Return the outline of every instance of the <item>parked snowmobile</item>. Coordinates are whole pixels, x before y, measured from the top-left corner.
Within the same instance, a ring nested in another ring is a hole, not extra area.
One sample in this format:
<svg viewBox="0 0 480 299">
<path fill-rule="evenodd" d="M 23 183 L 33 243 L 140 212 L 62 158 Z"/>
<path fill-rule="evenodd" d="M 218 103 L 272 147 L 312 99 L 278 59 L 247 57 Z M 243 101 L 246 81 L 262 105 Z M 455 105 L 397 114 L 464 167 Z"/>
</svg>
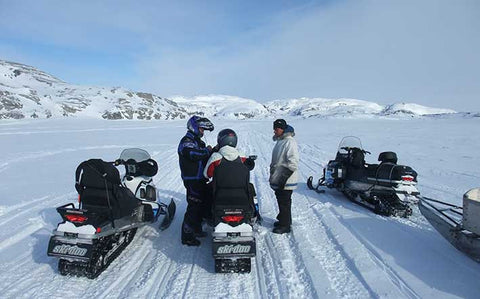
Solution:
<svg viewBox="0 0 480 299">
<path fill-rule="evenodd" d="M 429 198 L 422 197 L 419 202 L 419 208 L 421 213 L 440 234 L 445 238 L 455 247 L 469 256 L 476 261 L 480 263 L 480 188 L 476 188 L 470 190 L 463 195 L 463 207 L 440 201 Z"/>
<path fill-rule="evenodd" d="M 244 164 L 237 161 L 229 161 L 223 158 L 222 161 L 215 169 L 213 180 L 213 206 L 214 228 L 212 235 L 213 239 L 213 256 L 215 260 L 215 273 L 222 273 L 234 272 L 239 273 L 249 273 L 251 270 L 251 258 L 256 256 L 256 243 L 254 235 L 253 226 L 256 219 L 259 215 L 256 211 L 254 201 L 255 191 L 253 186 L 249 181 L 249 170 Z M 249 156 L 250 159 L 255 160 L 256 156 Z"/>
<path fill-rule="evenodd" d="M 392 215 L 396 216 L 407 217 L 412 214 L 411 204 L 419 201 L 416 197 L 419 193 L 416 187 L 417 181 L 417 174 L 410 166 L 397 165 L 397 155 L 393 152 L 382 152 L 379 157 L 380 164 L 367 164 L 364 159 L 366 154 L 370 154 L 370 152 L 363 150 L 360 138 L 349 136 L 343 138 L 339 146 L 335 160 L 330 160 L 324 171 L 323 177 L 319 180 L 317 186 L 312 186 L 313 177 L 308 178 L 307 185 L 309 188 L 318 192 L 324 192 L 319 186 L 325 186 L 329 188 L 336 188 L 354 202 L 363 206 L 379 214 L 388 216 Z"/>
<path fill-rule="evenodd" d="M 151 178 L 158 170 L 156 162 L 152 160 L 147 152 L 139 149 L 129 149 L 122 152 L 121 158 L 114 162 L 106 162 L 99 159 L 91 159 L 83 162 L 77 167 L 75 187 L 79 194 L 79 208 L 72 203 L 58 207 L 57 211 L 61 215 L 63 222 L 59 223 L 50 239 L 47 254 L 59 258 L 58 267 L 60 274 L 65 275 L 70 274 L 95 278 L 109 265 L 134 238 L 137 228 L 156 221 L 162 216 L 161 230 L 167 228 L 171 222 L 175 213 L 175 204 L 173 200 L 167 205 L 156 201 L 157 197 L 155 188 Z M 119 172 L 114 165 L 125 165 L 126 172 L 121 181 Z"/>
</svg>

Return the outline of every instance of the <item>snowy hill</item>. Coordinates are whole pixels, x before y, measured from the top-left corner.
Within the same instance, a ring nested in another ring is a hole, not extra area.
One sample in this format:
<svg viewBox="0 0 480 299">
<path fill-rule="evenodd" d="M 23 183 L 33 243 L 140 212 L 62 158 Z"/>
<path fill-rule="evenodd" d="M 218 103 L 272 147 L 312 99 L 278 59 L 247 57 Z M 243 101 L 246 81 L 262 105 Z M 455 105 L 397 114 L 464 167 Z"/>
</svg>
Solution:
<svg viewBox="0 0 480 299">
<path fill-rule="evenodd" d="M 265 117 L 270 115 L 269 110 L 263 105 L 253 100 L 237 97 L 225 95 L 206 95 L 208 96 L 185 97 L 179 96 L 171 97 L 172 100 L 185 109 L 188 113 L 202 115 L 225 118 L 232 119 L 239 119 L 260 118 Z"/>
<path fill-rule="evenodd" d="M 172 101 L 148 93 L 134 92 L 120 88 L 113 88 L 82 86 L 68 84 L 50 75 L 29 66 L 0 60 L 0 119 L 11 118 L 15 119 L 30 118 L 43 118 L 71 116 L 79 116 L 110 119 L 169 119 L 184 118 L 188 116 L 185 110 Z"/>
<path fill-rule="evenodd" d="M 73 85 L 56 78 L 31 66 L 0 60 L 0 119 L 47 118 L 70 117 L 70 116 L 109 119 L 158 119 L 167 120 L 187 118 L 191 115 L 196 114 L 225 119 L 259 119 L 280 117 L 303 118 L 315 117 L 330 118 L 357 118 L 392 117 L 397 118 L 448 115 L 456 114 L 454 110 L 431 108 L 415 104 L 398 103 L 385 106 L 363 100 L 345 99 L 306 98 L 277 100 L 262 104 L 254 100 L 225 95 L 211 95 L 190 97 L 176 96 L 169 99 L 148 93 L 131 91 L 120 87 L 100 87 Z"/>
</svg>

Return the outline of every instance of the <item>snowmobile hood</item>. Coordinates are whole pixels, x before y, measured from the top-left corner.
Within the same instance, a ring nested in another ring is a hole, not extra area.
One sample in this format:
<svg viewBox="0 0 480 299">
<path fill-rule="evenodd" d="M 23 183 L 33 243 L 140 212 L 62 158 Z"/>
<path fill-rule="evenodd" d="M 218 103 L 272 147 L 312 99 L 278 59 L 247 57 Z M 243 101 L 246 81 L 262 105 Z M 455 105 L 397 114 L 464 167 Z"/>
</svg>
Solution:
<svg viewBox="0 0 480 299">
<path fill-rule="evenodd" d="M 275 141 L 283 139 L 286 137 L 292 136 L 291 137 L 295 136 L 294 128 L 292 126 L 288 125 L 287 125 L 286 129 L 285 129 L 283 134 L 282 135 L 278 137 L 274 135 L 272 139 Z"/>
</svg>

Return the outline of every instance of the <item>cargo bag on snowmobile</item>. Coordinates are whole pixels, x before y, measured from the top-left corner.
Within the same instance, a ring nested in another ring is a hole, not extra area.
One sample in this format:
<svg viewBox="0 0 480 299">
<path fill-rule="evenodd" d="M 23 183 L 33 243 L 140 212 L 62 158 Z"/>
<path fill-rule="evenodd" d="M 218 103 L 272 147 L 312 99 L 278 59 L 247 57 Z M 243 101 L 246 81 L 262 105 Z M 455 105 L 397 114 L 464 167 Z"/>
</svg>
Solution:
<svg viewBox="0 0 480 299">
<path fill-rule="evenodd" d="M 377 184 L 377 185 L 389 187 L 394 186 L 401 182 L 417 182 L 417 174 L 415 170 L 408 166 L 402 165 L 397 165 L 397 157 L 396 153 L 392 152 L 382 152 L 379 156 L 378 160 L 382 163 L 378 164 L 369 164 L 367 167 L 367 179 L 369 183 Z"/>
<path fill-rule="evenodd" d="M 120 176 L 118 171 L 111 163 L 105 162 L 99 159 L 91 159 L 81 163 L 77 168 L 76 173 L 76 182 L 75 187 L 79 195 L 79 199 L 82 209 L 99 212 L 109 210 L 113 219 L 118 219 L 132 214 L 135 208 L 142 203 L 133 194 L 129 189 L 121 186 Z"/>
</svg>

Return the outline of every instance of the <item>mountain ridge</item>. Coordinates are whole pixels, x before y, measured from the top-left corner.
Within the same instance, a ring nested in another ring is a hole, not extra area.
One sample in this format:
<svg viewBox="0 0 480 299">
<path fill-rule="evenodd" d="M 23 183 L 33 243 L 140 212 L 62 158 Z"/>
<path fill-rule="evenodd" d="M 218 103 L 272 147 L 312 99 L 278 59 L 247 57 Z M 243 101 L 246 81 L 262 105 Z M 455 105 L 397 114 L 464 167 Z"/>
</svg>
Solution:
<svg viewBox="0 0 480 299">
<path fill-rule="evenodd" d="M 459 113 L 450 109 L 433 108 L 411 103 L 397 103 L 386 105 L 355 99 L 298 98 L 294 99 L 274 100 L 263 104 L 251 99 L 227 95 L 175 96 L 168 98 L 145 92 L 138 92 L 119 87 L 99 87 L 70 84 L 34 67 L 19 63 L 0 60 L 0 119 L 9 119 L 75 117 L 102 118 L 114 120 L 118 119 L 161 120 L 184 119 L 196 114 L 212 117 L 230 119 L 257 119 L 281 117 L 358 118 L 387 117 L 399 118 L 460 115 L 467 117 L 478 117 L 478 114 L 468 113 Z"/>
</svg>

